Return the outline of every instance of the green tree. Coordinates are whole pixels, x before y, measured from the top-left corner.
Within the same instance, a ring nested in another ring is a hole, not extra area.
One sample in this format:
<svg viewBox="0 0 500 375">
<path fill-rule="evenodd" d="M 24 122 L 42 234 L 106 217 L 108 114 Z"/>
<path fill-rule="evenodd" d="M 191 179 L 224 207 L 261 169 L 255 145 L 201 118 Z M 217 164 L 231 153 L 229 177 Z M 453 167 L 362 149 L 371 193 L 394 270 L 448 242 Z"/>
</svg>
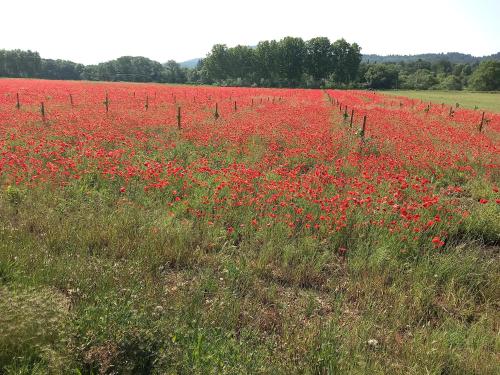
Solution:
<svg viewBox="0 0 500 375">
<path fill-rule="evenodd" d="M 438 83 L 437 79 L 432 72 L 426 69 L 420 69 L 415 72 L 408 75 L 402 85 L 404 88 L 413 89 L 426 90 L 432 87 Z"/>
<path fill-rule="evenodd" d="M 279 49 L 278 42 L 274 40 L 269 41 L 263 41 L 259 42 L 255 50 L 255 55 L 256 71 L 257 75 L 261 80 L 261 84 L 270 85 L 275 82 L 279 80 Z"/>
<path fill-rule="evenodd" d="M 326 79 L 333 71 L 333 49 L 329 39 L 325 37 L 317 37 L 306 42 L 307 55 L 305 68 L 308 74 L 309 74 L 316 80 Z"/>
<path fill-rule="evenodd" d="M 439 88 L 445 90 L 462 90 L 463 87 L 462 80 L 458 77 L 454 75 L 450 75 L 445 77 L 439 85 Z"/>
<path fill-rule="evenodd" d="M 333 52 L 333 78 L 338 83 L 349 83 L 353 81 L 357 78 L 357 74 L 359 70 L 359 66 L 361 61 L 361 48 L 356 43 L 350 44 L 344 39 L 341 39 L 334 42 L 332 46 Z"/>
<path fill-rule="evenodd" d="M 181 67 L 178 63 L 173 60 L 169 60 L 163 65 L 163 69 L 161 81 L 169 83 L 182 83 L 186 82 L 186 73 Z"/>
<path fill-rule="evenodd" d="M 8 77 L 35 77 L 40 73 L 41 67 L 41 59 L 38 53 L 39 52 L 27 51 L 18 50 L 0 50 L 0 75 Z"/>
<path fill-rule="evenodd" d="M 247 46 L 239 45 L 235 47 L 228 50 L 228 55 L 229 69 L 228 74 L 230 77 L 235 79 L 239 78 L 248 81 L 252 80 L 255 75 L 256 67 L 255 69 L 256 58 L 254 49 Z"/>
<path fill-rule="evenodd" d="M 301 80 L 304 69 L 306 54 L 306 46 L 302 38 L 286 37 L 278 43 L 278 54 L 279 60 L 278 64 L 281 78 L 285 79 L 287 85 L 296 86 Z"/>
<path fill-rule="evenodd" d="M 203 65 L 206 71 L 209 78 L 215 80 L 220 80 L 225 79 L 229 76 L 230 61 L 228 47 L 224 44 L 215 44 L 210 53 L 205 57 Z"/>
<path fill-rule="evenodd" d="M 489 91 L 500 90 L 500 61 L 489 60 L 481 62 L 479 66 L 472 74 L 469 81 L 469 87 L 474 90 L 481 91 Z"/>
<path fill-rule="evenodd" d="M 79 80 L 81 79 L 81 75 L 84 69 L 84 66 L 70 61 L 62 60 L 42 59 L 41 64 L 41 69 L 38 77 L 49 79 Z"/>
<path fill-rule="evenodd" d="M 386 89 L 395 88 L 397 84 L 398 80 L 398 71 L 396 67 L 392 64 L 371 64 L 368 68 L 364 76 L 366 82 L 368 87 L 376 89 Z"/>
</svg>

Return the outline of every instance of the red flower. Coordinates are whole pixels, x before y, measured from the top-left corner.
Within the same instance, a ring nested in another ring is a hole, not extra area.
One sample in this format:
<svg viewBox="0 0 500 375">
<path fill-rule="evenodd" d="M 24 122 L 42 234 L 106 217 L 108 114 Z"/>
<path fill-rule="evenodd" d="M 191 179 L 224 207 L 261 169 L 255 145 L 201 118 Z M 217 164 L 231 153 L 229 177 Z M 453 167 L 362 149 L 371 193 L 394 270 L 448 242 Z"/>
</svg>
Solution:
<svg viewBox="0 0 500 375">
<path fill-rule="evenodd" d="M 442 247 L 445 243 L 445 242 L 441 240 L 441 238 L 436 236 L 436 237 L 433 238 L 432 241 L 434 244 L 436 248 Z"/>
</svg>

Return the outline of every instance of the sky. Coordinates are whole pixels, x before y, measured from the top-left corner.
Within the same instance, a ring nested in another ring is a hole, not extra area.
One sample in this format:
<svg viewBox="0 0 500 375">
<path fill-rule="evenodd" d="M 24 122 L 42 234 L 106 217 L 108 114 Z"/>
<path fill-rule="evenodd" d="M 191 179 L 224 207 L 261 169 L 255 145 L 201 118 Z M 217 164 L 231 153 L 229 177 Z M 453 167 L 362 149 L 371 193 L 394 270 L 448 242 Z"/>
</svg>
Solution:
<svg viewBox="0 0 500 375">
<path fill-rule="evenodd" d="M 162 62 L 173 59 L 179 62 L 193 58 L 204 57 L 214 44 L 221 43 L 229 45 L 256 45 L 260 40 L 280 39 L 286 36 L 301 37 L 306 40 L 318 36 L 327 36 L 333 41 L 340 38 L 359 43 L 364 54 L 410 54 L 444 52 L 460 52 L 480 56 L 500 52 L 500 0 L 378 0 L 309 0 L 305 1 L 257 0 L 240 1 L 236 0 L 181 0 L 171 1 L 149 0 L 3 0 L 0 6 L 0 49 L 30 49 L 39 52 L 42 58 L 60 58 L 86 64 L 92 64 L 110 60 L 124 55 L 143 56 Z"/>
</svg>

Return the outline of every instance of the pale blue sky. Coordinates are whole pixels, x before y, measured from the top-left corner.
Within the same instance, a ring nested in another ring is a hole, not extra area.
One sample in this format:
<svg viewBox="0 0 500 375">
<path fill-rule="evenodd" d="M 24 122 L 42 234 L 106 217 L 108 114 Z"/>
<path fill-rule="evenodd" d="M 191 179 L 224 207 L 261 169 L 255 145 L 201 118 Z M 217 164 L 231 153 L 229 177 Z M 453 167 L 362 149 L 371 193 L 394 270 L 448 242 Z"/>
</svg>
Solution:
<svg viewBox="0 0 500 375">
<path fill-rule="evenodd" d="M 215 43 L 255 45 L 260 40 L 281 38 L 288 35 L 301 37 L 307 39 L 316 36 L 326 36 L 333 40 L 343 37 L 350 42 L 356 42 L 361 45 L 363 53 L 391 54 L 412 54 L 428 52 L 461 52 L 476 55 L 492 54 L 500 51 L 500 0 L 382 0 L 378 1 L 358 0 L 323 0 L 293 1 L 251 0 L 241 1 L 231 0 L 193 1 L 181 0 L 171 1 L 149 0 L 134 1 L 128 0 L 17 0 L 1 2 L 0 11 L 0 49 L 22 48 L 39 51 L 42 57 L 67 59 L 88 64 L 104 61 L 124 55 L 141 55 L 163 62 L 169 59 L 181 61 L 196 57 L 203 57 Z"/>
</svg>

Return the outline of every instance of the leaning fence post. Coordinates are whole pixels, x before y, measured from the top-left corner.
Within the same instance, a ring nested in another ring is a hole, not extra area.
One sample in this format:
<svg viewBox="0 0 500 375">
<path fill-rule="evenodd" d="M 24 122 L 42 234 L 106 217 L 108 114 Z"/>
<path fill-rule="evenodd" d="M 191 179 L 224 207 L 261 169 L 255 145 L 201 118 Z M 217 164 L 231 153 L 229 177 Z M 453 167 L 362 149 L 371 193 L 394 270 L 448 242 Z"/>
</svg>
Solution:
<svg viewBox="0 0 500 375">
<path fill-rule="evenodd" d="M 237 111 L 237 103 L 238 102 L 234 101 L 234 111 Z"/>
<path fill-rule="evenodd" d="M 148 110 L 149 106 L 149 98 L 147 93 L 146 97 L 145 106 L 146 111 Z"/>
<path fill-rule="evenodd" d="M 16 107 L 18 111 L 20 108 L 20 104 L 19 93 L 16 93 Z"/>
<path fill-rule="evenodd" d="M 354 110 L 353 108 L 351 112 L 350 123 L 350 128 L 352 128 L 353 118 L 354 114 Z"/>
<path fill-rule="evenodd" d="M 483 110 L 481 121 L 479 127 L 479 132 L 481 133 L 483 129 L 484 120 L 485 114 L 485 113 Z"/>
<path fill-rule="evenodd" d="M 69 94 L 70 102 L 70 103 L 72 107 L 74 106 L 72 94 L 71 93 Z"/>
</svg>

